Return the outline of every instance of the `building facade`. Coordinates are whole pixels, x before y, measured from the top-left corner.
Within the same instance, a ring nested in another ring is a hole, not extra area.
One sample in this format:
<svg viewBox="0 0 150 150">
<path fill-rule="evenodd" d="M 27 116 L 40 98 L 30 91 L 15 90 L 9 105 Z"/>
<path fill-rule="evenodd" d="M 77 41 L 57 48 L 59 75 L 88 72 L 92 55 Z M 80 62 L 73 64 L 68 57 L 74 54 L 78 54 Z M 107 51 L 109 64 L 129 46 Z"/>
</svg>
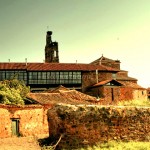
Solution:
<svg viewBox="0 0 150 150">
<path fill-rule="evenodd" d="M 38 90 L 43 89 L 54 88 L 60 85 L 62 85 L 69 88 L 74 88 L 84 92 L 88 87 L 103 79 L 104 80 L 109 79 L 107 78 L 112 78 L 112 73 L 117 73 L 116 69 L 109 68 L 104 66 L 87 64 L 74 64 L 68 63 L 70 64 L 62 63 L 27 63 L 29 64 L 23 63 L 0 63 L 0 80 L 9 80 L 15 78 L 20 79 L 18 80 L 23 80 L 26 84 L 27 85 L 31 87 L 31 90 L 37 89 Z M 96 69 L 98 73 L 97 75 L 96 73 Z M 96 79 L 98 75 L 98 81 Z"/>
<path fill-rule="evenodd" d="M 107 95 L 111 95 L 111 99 L 120 99 L 124 93 L 124 89 L 123 92 L 115 92 L 117 90 L 111 89 L 116 87 L 121 91 L 120 87 L 121 88 L 130 87 L 128 88 L 139 90 L 145 96 L 144 88 L 140 87 L 137 83 L 137 79 L 128 76 L 128 71 L 120 70 L 120 60 L 115 60 L 109 59 L 103 56 L 92 62 L 88 64 L 72 63 L 59 63 L 59 57 L 58 42 L 52 42 L 52 31 L 48 31 L 46 36 L 45 57 L 45 63 L 10 63 L 12 62 L 4 63 L 0 63 L 0 80 L 8 80 L 14 78 L 18 78 L 16 79 L 23 80 L 31 89 L 31 91 L 39 91 L 48 89 L 52 89 L 61 85 L 71 89 L 76 89 L 82 92 L 89 94 L 93 96 L 100 97 L 107 99 Z M 130 90 L 125 90 L 128 95 L 126 94 L 125 100 L 136 96 L 130 96 Z M 115 84 L 107 84 L 109 83 L 105 82 L 109 80 L 112 83 L 112 79 Z M 104 87 L 110 88 L 112 88 L 108 90 L 104 90 Z M 113 93 L 119 93 L 122 95 L 117 96 L 117 95 Z M 104 82 L 106 84 L 100 84 Z M 93 89 L 97 89 L 94 92 Z M 95 86 L 97 84 L 100 86 Z M 137 93 L 136 91 L 132 93 Z"/>
</svg>

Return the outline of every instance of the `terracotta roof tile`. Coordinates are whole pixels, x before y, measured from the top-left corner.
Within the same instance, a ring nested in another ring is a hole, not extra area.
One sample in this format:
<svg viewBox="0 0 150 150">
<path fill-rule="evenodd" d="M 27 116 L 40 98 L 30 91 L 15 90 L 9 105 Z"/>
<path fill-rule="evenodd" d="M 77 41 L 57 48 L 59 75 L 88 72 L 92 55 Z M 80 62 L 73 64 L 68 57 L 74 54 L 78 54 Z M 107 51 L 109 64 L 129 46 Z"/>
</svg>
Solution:
<svg viewBox="0 0 150 150">
<path fill-rule="evenodd" d="M 120 63 L 120 60 L 115 60 L 107 58 L 103 56 L 101 56 L 101 57 L 91 62 L 90 64 L 99 64 L 101 62 L 99 61 L 105 62 L 118 63 Z"/>
<path fill-rule="evenodd" d="M 24 63 L 0 63 L 0 70 L 8 70 L 19 69 L 17 70 L 23 69 L 23 70 L 25 69 L 29 71 L 49 71 L 47 70 L 57 71 L 64 70 L 64 71 L 68 70 L 73 71 L 93 71 L 97 69 L 97 70 L 106 71 L 115 71 L 115 72 L 119 71 L 119 70 L 109 67 L 108 67 L 101 65 L 86 64 L 70 63 L 26 63 L 28 64 Z"/>
<path fill-rule="evenodd" d="M 41 104 L 53 104 L 58 103 L 75 104 L 91 104 L 87 101 L 91 101 L 95 102 L 96 100 L 96 98 L 85 94 L 77 91 L 75 90 L 67 90 L 69 91 L 63 90 L 61 90 L 57 93 L 29 93 L 27 97 L 31 99 L 33 99 Z"/>
<path fill-rule="evenodd" d="M 0 70 L 4 70 L 8 69 L 6 70 L 19 69 L 17 70 L 23 69 L 23 70 L 27 68 L 25 67 L 27 67 L 25 63 L 0 63 Z"/>
<path fill-rule="evenodd" d="M 93 85 L 93 87 L 101 86 L 106 84 L 110 82 L 114 82 L 119 84 L 122 85 L 124 85 L 122 83 L 113 79 L 109 79 L 109 80 L 100 81 L 99 83 Z"/>
</svg>

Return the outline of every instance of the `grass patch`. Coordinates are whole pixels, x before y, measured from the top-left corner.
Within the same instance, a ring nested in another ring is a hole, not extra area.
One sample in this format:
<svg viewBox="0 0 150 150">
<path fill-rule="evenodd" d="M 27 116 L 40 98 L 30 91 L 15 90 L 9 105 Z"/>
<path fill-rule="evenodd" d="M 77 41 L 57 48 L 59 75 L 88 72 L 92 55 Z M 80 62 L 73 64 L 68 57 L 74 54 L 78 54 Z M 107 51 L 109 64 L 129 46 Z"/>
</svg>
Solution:
<svg viewBox="0 0 150 150">
<path fill-rule="evenodd" d="M 150 143 L 148 142 L 121 142 L 111 141 L 111 142 L 100 144 L 95 145 L 95 146 L 84 148 L 78 149 L 81 150 L 149 150 L 150 148 Z"/>
<path fill-rule="evenodd" d="M 150 100 L 146 99 L 139 100 L 138 98 L 138 100 L 136 99 L 132 100 L 124 101 L 118 102 L 119 107 L 120 106 L 150 106 Z"/>
</svg>

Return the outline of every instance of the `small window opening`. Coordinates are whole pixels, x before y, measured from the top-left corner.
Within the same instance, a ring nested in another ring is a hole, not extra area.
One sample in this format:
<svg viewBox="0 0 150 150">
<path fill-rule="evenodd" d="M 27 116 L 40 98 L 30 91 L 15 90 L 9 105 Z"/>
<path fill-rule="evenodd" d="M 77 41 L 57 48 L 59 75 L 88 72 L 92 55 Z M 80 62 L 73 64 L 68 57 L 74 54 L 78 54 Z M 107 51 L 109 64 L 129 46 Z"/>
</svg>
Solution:
<svg viewBox="0 0 150 150">
<path fill-rule="evenodd" d="M 56 51 L 54 51 L 54 57 L 56 57 Z"/>
</svg>

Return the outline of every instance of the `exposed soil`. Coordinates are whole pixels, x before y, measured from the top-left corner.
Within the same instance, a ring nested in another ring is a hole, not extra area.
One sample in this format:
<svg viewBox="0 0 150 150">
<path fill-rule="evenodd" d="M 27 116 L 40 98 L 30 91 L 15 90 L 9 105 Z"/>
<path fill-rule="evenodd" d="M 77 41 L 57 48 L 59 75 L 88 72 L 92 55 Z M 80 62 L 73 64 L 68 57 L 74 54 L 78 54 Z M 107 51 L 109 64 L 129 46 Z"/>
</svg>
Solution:
<svg viewBox="0 0 150 150">
<path fill-rule="evenodd" d="M 38 143 L 36 138 L 34 137 L 13 137 L 11 138 L 4 138 L 0 139 L 0 150 L 41 150 L 41 149 Z"/>
</svg>

